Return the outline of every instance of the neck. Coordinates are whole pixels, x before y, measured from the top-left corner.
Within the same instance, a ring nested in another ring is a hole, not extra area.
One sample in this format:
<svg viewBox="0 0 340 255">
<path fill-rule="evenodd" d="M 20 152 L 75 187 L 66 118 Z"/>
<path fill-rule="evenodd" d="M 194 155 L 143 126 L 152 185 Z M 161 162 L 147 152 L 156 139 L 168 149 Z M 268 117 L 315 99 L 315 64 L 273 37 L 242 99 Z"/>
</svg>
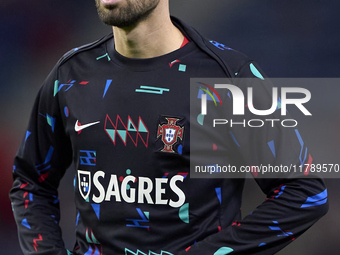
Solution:
<svg viewBox="0 0 340 255">
<path fill-rule="evenodd" d="M 171 21 L 168 9 L 161 5 L 168 3 L 165 1 L 161 1 L 154 11 L 144 20 L 132 27 L 122 27 L 124 28 L 113 27 L 115 46 L 116 51 L 122 55 L 129 58 L 151 58 L 167 54 L 181 47 L 184 38 L 183 34 L 175 27 Z"/>
</svg>

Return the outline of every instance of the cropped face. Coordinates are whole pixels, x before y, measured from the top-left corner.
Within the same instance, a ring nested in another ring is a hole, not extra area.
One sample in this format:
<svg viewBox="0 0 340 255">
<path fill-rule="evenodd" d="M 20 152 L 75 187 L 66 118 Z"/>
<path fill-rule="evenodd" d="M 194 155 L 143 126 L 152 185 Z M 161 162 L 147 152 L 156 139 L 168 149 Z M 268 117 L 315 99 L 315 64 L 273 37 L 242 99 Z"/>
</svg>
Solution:
<svg viewBox="0 0 340 255">
<path fill-rule="evenodd" d="M 128 27 L 132 26 L 136 24 L 140 21 L 144 19 L 156 8 L 160 1 L 161 0 L 95 0 L 98 14 L 100 19 L 106 24 L 111 26 L 124 27 Z"/>
</svg>

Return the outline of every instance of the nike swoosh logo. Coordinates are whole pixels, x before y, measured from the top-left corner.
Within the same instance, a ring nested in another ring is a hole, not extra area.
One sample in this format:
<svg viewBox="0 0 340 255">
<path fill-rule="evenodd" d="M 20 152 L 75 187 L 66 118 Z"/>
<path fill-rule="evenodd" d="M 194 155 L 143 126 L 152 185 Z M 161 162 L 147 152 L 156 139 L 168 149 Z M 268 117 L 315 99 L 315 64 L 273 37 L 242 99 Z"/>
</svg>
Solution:
<svg viewBox="0 0 340 255">
<path fill-rule="evenodd" d="M 100 123 L 100 121 L 95 122 L 82 125 L 78 122 L 78 119 L 75 124 L 75 127 L 74 128 L 76 132 L 78 132 L 93 125 Z"/>
</svg>

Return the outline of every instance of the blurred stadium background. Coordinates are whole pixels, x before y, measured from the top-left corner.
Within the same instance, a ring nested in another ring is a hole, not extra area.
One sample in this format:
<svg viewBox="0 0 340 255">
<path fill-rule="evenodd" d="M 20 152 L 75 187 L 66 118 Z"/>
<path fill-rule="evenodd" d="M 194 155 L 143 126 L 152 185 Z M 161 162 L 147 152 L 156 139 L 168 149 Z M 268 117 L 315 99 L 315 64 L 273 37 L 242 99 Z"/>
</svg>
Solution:
<svg viewBox="0 0 340 255">
<path fill-rule="evenodd" d="M 16 255 L 22 254 L 20 250 L 14 221 L 8 196 L 12 181 L 12 163 L 17 149 L 26 129 L 29 115 L 36 94 L 43 81 L 59 58 L 70 49 L 93 41 L 110 32 L 111 28 L 102 24 L 97 17 L 93 0 L 37 0 L 33 1 L 15 0 L 2 0 L 0 4 L 0 75 L 1 79 L 0 90 L 0 164 L 1 168 L 0 189 L 0 230 L 1 254 Z M 256 60 L 269 77 L 340 77 L 340 19 L 338 14 L 340 5 L 338 0 L 319 1 L 315 0 L 283 1 L 261 0 L 170 0 L 172 14 L 187 22 L 206 36 L 244 53 Z M 309 146 L 321 163 L 339 163 L 339 146 L 340 136 L 338 130 L 340 115 L 336 112 L 340 109 L 339 96 L 340 88 L 325 95 L 321 83 L 318 93 L 311 96 L 323 97 L 323 104 L 314 107 L 322 118 L 304 124 L 302 133 L 306 139 L 311 140 Z M 339 217 L 340 201 L 338 196 L 340 189 L 340 179 L 327 179 L 330 204 L 330 212 L 303 235 L 279 253 L 280 255 L 296 254 L 300 255 L 339 254 L 340 246 L 339 237 L 340 221 Z M 60 195 L 62 210 L 61 224 L 66 247 L 72 250 L 74 242 L 75 209 L 73 203 L 73 171 L 71 167 L 60 185 Z M 265 198 L 253 180 L 247 180 L 244 196 L 244 214 L 250 213 Z"/>
</svg>

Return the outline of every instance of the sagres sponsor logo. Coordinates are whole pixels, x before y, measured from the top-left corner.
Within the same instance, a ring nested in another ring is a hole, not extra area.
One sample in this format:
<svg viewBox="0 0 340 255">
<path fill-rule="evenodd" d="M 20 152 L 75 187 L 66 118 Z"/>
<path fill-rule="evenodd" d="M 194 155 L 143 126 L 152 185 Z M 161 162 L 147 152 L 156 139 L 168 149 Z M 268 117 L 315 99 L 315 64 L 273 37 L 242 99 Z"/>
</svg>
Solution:
<svg viewBox="0 0 340 255">
<path fill-rule="evenodd" d="M 164 125 L 159 124 L 158 127 L 157 138 L 161 137 L 161 141 L 162 141 L 164 145 L 162 149 L 160 150 L 163 152 L 170 152 L 174 153 L 175 151 L 173 147 L 178 141 L 179 140 L 183 141 L 184 130 L 184 126 L 178 125 L 177 123 L 182 119 L 169 117 L 164 117 L 167 122 L 168 123 L 162 124 Z M 182 146 L 180 143 L 177 147 L 177 151 L 180 155 L 182 150 Z"/>
<path fill-rule="evenodd" d="M 121 117 L 117 114 L 115 121 L 110 118 L 108 114 L 106 116 L 104 128 L 105 131 L 115 146 L 119 139 L 126 147 L 129 143 L 128 141 L 129 139 L 136 148 L 140 141 L 146 147 L 148 147 L 149 131 L 146 125 L 140 116 L 139 117 L 136 123 L 138 123 L 137 126 L 129 115 L 124 122 Z"/>
<path fill-rule="evenodd" d="M 89 171 L 78 170 L 78 185 L 79 191 L 82 196 L 84 199 L 84 200 L 88 201 L 88 199 L 91 189 L 91 175 Z"/>
<path fill-rule="evenodd" d="M 180 187 L 180 183 L 184 181 L 185 176 L 178 174 L 171 177 L 162 178 L 136 177 L 132 175 L 129 175 L 124 178 L 113 174 L 109 175 L 102 171 L 97 171 L 92 175 L 93 183 L 92 192 L 90 195 L 91 189 L 91 173 L 86 171 L 78 170 L 79 191 L 85 200 L 97 203 L 101 203 L 105 201 L 108 201 L 145 204 L 168 205 L 175 208 L 180 207 L 184 204 L 186 198 L 184 193 Z M 177 194 L 177 199 L 173 196 Z"/>
</svg>

